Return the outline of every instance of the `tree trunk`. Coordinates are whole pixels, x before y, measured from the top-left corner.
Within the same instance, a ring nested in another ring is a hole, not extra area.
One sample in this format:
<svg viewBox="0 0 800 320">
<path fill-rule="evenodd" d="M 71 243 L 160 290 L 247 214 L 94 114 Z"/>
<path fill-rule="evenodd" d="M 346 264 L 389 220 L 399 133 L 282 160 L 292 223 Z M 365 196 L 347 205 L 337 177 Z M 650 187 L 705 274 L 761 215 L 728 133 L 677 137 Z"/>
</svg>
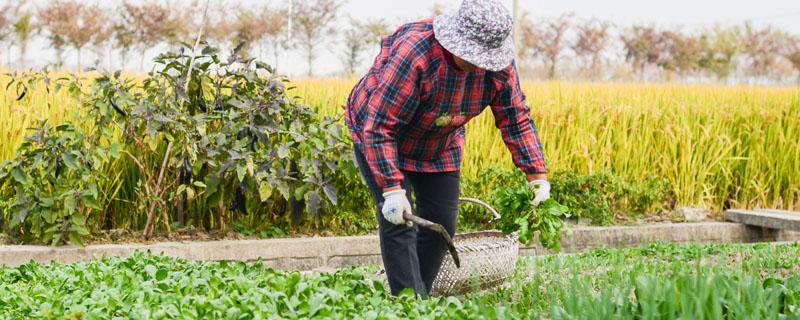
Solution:
<svg viewBox="0 0 800 320">
<path fill-rule="evenodd" d="M 81 65 L 81 56 L 82 50 L 81 48 L 77 48 L 77 69 L 79 74 L 82 70 Z"/>
<path fill-rule="evenodd" d="M 126 68 L 126 64 L 128 53 L 129 53 L 127 49 L 123 48 L 121 48 L 120 51 L 120 69 L 124 70 Z"/>
<path fill-rule="evenodd" d="M 313 53 L 309 50 L 307 57 L 308 69 L 308 74 L 307 72 L 308 77 L 312 77 L 313 75 Z"/>
<path fill-rule="evenodd" d="M 276 41 L 273 45 L 274 64 L 273 68 L 276 70 L 277 70 L 279 66 L 280 52 L 280 44 Z"/>
<path fill-rule="evenodd" d="M 548 77 L 549 80 L 553 80 L 556 78 L 556 74 L 557 60 L 555 59 L 551 59 L 549 66 Z"/>
<path fill-rule="evenodd" d="M 21 68 L 25 68 L 27 49 L 27 42 L 20 42 L 19 45 L 19 65 Z"/>
<path fill-rule="evenodd" d="M 144 49 L 142 51 L 141 49 L 140 64 L 139 71 L 144 71 L 144 67 L 143 67 L 145 59 L 146 51 L 148 50 Z"/>
</svg>

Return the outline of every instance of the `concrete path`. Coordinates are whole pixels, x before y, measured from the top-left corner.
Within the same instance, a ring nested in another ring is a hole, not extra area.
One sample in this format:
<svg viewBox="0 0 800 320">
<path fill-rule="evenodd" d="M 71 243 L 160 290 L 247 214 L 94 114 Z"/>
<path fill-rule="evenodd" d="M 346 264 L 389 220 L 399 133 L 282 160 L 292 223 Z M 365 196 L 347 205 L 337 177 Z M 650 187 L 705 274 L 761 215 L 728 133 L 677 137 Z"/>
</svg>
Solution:
<svg viewBox="0 0 800 320">
<path fill-rule="evenodd" d="M 53 261 L 64 263 L 84 261 L 103 256 L 128 256 L 137 251 L 145 251 L 194 260 L 231 260 L 252 261 L 261 260 L 267 265 L 284 270 L 327 270 L 355 265 L 381 263 L 378 239 L 375 235 L 350 237 L 326 237 L 259 240 L 237 240 L 198 242 L 168 242 L 152 244 L 123 244 L 91 245 L 83 248 L 70 246 L 60 247 L 34 246 L 0 246 L 0 265 L 16 266 L 31 261 L 46 263 Z M 800 241 L 800 232 L 790 231 L 780 231 L 747 226 L 737 223 L 710 222 L 702 223 L 663 224 L 633 227 L 583 227 L 573 228 L 570 234 L 565 233 L 562 242 L 563 251 L 568 253 L 600 248 L 631 247 L 656 242 L 693 243 L 739 243 L 785 241 Z M 540 246 L 520 248 L 521 255 L 539 255 L 549 253 Z"/>
<path fill-rule="evenodd" d="M 749 225 L 775 229 L 800 231 L 800 212 L 796 212 L 780 210 L 764 209 L 749 210 L 734 209 L 725 211 L 725 219 L 729 221 L 736 222 Z"/>
</svg>

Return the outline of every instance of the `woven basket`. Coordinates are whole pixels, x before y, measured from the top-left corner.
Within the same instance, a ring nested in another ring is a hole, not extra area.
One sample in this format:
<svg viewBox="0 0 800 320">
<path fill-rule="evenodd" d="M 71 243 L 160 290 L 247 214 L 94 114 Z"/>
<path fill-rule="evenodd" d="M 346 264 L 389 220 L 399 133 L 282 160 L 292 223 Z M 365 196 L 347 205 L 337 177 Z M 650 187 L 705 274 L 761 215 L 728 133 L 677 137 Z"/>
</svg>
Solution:
<svg viewBox="0 0 800 320">
<path fill-rule="evenodd" d="M 454 238 L 456 249 L 460 258 L 461 268 L 456 268 L 453 259 L 450 255 L 446 255 L 438 275 L 434 282 L 431 295 L 437 296 L 461 295 L 471 292 L 485 290 L 502 285 L 513 274 L 519 253 L 518 236 L 516 232 L 506 236 L 502 232 L 495 230 L 458 234 Z M 460 201 L 478 204 L 488 209 L 494 216 L 490 223 L 500 219 L 500 215 L 491 206 L 480 200 L 468 198 L 461 198 Z"/>
</svg>

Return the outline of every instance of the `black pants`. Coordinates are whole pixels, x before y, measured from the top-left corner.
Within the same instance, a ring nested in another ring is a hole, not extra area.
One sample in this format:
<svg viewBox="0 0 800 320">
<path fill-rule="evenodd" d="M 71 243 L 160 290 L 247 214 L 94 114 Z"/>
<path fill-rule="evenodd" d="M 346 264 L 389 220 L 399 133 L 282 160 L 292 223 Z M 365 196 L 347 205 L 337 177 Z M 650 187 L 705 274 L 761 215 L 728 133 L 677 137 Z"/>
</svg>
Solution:
<svg viewBox="0 0 800 320">
<path fill-rule="evenodd" d="M 419 296 L 426 297 L 440 268 L 447 249 L 439 235 L 425 228 L 409 227 L 405 225 L 395 225 L 385 219 L 381 212 L 383 201 L 382 190 L 377 184 L 367 165 L 363 154 L 356 149 L 355 159 L 376 203 L 382 257 L 392 294 L 396 295 L 405 288 L 412 288 Z M 409 172 L 403 171 L 404 180 L 403 187 L 407 192 L 407 196 L 414 209 L 414 214 L 433 222 L 441 224 L 453 236 L 456 229 L 458 213 L 458 199 L 460 191 L 460 172 L 428 173 Z"/>
</svg>

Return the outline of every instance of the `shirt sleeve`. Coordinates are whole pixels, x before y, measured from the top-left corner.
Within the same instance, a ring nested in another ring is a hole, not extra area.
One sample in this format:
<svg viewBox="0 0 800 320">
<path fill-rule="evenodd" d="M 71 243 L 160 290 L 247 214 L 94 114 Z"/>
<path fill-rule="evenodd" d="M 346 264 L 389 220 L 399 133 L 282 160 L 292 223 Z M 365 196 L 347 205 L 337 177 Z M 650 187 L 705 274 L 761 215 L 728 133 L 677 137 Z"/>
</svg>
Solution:
<svg viewBox="0 0 800 320">
<path fill-rule="evenodd" d="M 516 67 L 512 66 L 508 68 L 509 76 L 498 91 L 491 106 L 495 119 L 495 125 L 501 131 L 502 137 L 511 154 L 515 165 L 527 174 L 546 173 L 547 167 L 540 139 L 534 123 L 530 115 L 530 110 L 525 101 L 525 97 L 521 89 Z"/>
<path fill-rule="evenodd" d="M 395 45 L 379 76 L 378 83 L 369 99 L 367 107 L 367 118 L 363 129 L 364 153 L 368 165 L 378 185 L 382 188 L 392 187 L 402 184 L 403 176 L 399 169 L 398 150 L 395 138 L 398 129 L 410 121 L 419 103 L 418 90 L 419 71 L 415 66 L 417 54 L 413 44 L 409 41 L 398 40 L 399 44 Z"/>
</svg>

